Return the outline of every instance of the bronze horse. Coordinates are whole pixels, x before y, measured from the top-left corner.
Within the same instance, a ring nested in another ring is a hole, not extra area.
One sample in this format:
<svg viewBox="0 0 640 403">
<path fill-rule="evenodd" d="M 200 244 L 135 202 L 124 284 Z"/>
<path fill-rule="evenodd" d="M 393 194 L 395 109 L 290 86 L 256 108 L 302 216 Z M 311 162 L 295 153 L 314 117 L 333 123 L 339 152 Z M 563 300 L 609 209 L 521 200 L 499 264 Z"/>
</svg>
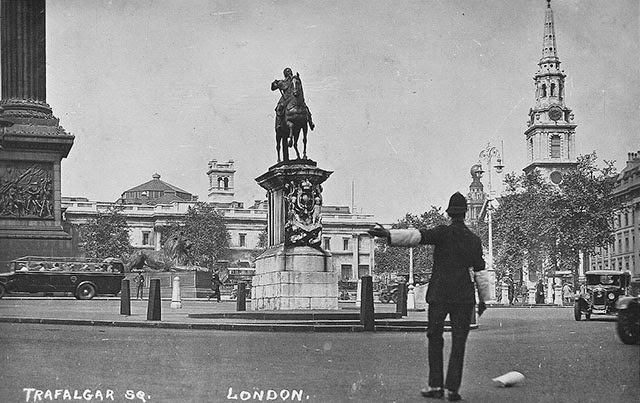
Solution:
<svg viewBox="0 0 640 403">
<path fill-rule="evenodd" d="M 192 264 L 191 258 L 189 254 L 193 244 L 180 233 L 172 236 L 166 241 L 161 250 L 157 251 L 153 251 L 139 250 L 132 255 L 127 266 L 128 271 L 139 270 L 146 266 L 153 271 L 170 271 L 178 269 L 178 266 Z"/>
<path fill-rule="evenodd" d="M 278 162 L 280 162 L 280 149 L 282 144 L 282 158 L 285 162 L 289 159 L 288 148 L 293 147 L 299 160 L 301 157 L 297 145 L 301 130 L 303 134 L 303 159 L 307 159 L 306 149 L 307 141 L 307 132 L 310 127 L 312 131 L 314 127 L 310 120 L 310 114 L 305 102 L 302 84 L 298 73 L 292 77 L 292 87 L 293 85 L 292 95 L 285 106 L 284 121 L 286 126 L 276 130 L 276 147 L 278 154 Z"/>
</svg>

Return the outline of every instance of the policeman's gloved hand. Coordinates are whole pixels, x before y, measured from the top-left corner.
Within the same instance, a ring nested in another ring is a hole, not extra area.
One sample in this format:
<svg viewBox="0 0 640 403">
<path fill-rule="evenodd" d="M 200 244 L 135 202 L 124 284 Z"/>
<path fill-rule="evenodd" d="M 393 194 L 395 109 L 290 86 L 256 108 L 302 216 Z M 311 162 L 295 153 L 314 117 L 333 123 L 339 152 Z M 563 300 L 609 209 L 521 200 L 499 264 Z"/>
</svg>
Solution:
<svg viewBox="0 0 640 403">
<path fill-rule="evenodd" d="M 389 236 L 389 231 L 379 224 L 376 224 L 374 227 L 367 231 L 371 236 L 376 237 L 383 237 L 388 238 Z"/>
<path fill-rule="evenodd" d="M 485 302 L 479 302 L 478 307 L 478 316 L 481 316 L 485 311 L 487 309 L 486 304 Z"/>
</svg>

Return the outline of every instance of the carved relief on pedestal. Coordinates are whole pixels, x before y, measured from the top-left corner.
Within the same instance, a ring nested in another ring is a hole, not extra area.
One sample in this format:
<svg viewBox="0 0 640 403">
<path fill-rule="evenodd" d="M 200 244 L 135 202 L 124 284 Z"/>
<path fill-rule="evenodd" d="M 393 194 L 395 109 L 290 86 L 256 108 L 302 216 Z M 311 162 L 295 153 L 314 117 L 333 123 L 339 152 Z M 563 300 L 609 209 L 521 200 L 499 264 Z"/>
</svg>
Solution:
<svg viewBox="0 0 640 403">
<path fill-rule="evenodd" d="M 6 163 L 0 163 L 0 217 L 54 219 L 53 198 L 53 169 L 51 165 L 40 163 L 23 163 L 7 165 Z"/>
<path fill-rule="evenodd" d="M 291 181 L 284 186 L 286 216 L 285 231 L 285 244 L 288 246 L 319 246 L 322 238 L 321 210 L 322 202 L 322 189 L 321 185 L 313 185 L 309 180 L 305 179 L 301 181 Z"/>
</svg>

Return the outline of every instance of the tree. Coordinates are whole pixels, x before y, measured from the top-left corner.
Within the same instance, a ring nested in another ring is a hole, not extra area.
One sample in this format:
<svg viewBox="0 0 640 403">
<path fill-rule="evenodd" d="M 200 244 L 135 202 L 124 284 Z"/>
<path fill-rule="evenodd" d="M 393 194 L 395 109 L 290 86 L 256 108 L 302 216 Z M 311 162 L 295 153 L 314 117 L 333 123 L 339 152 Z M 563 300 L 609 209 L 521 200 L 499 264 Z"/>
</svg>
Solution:
<svg viewBox="0 0 640 403">
<path fill-rule="evenodd" d="M 576 169 L 566 173 L 560 186 L 560 191 L 552 197 L 551 203 L 557 225 L 553 226 L 551 233 L 554 244 L 555 261 L 559 262 L 564 268 L 572 270 L 576 285 L 580 251 L 589 252 L 598 247 L 603 247 L 610 244 L 613 240 L 613 221 L 614 213 L 621 208 L 620 202 L 612 196 L 617 175 L 616 170 L 611 161 L 605 161 L 602 168 L 596 166 L 597 157 L 595 152 L 578 157 Z"/>
<path fill-rule="evenodd" d="M 508 272 L 514 273 L 521 270 L 522 266 L 528 263 L 530 270 L 540 270 L 542 266 L 542 256 L 547 243 L 550 209 L 550 202 L 553 192 L 553 188 L 545 182 L 536 170 L 530 173 L 518 176 L 511 174 L 505 175 L 505 194 L 501 197 L 499 206 L 493 214 L 494 245 L 496 246 L 495 261 L 496 278 L 500 279 Z"/>
<path fill-rule="evenodd" d="M 376 243 L 375 266 L 374 273 L 378 275 L 402 273 L 408 273 L 409 267 L 410 252 L 408 248 L 400 247 L 390 247 L 385 240 L 377 238 Z M 419 216 L 408 213 L 400 220 L 392 225 L 392 229 L 402 229 L 409 228 L 424 229 L 448 223 L 448 220 L 440 210 L 442 209 L 431 205 L 431 210 L 425 212 Z M 425 277 L 431 272 L 433 265 L 432 254 L 433 250 L 433 246 L 429 245 L 424 245 L 413 248 L 414 277 Z"/>
<path fill-rule="evenodd" d="M 215 207 L 202 202 L 198 202 L 192 207 L 188 208 L 184 221 L 177 225 L 171 227 L 167 230 L 166 239 L 169 239 L 175 232 L 180 231 L 188 239 L 193 243 L 190 254 L 194 264 L 202 267 L 213 268 L 217 260 L 225 257 L 228 253 L 230 236 L 225 224 L 223 215 L 219 213 Z"/>
<path fill-rule="evenodd" d="M 125 218 L 121 213 L 121 207 L 111 207 L 105 212 L 99 212 L 98 217 L 87 224 L 80 226 L 79 231 L 82 244 L 81 248 L 85 253 L 87 257 L 98 258 L 103 259 L 109 257 L 114 257 L 126 260 L 132 252 L 133 248 L 130 242 L 129 231 L 130 230 Z"/>
<path fill-rule="evenodd" d="M 577 167 L 564 173 L 562 182 L 558 187 L 545 183 L 536 171 L 517 177 L 513 175 L 505 177 L 506 193 L 502 198 L 500 206 L 494 214 L 495 231 L 498 250 L 496 262 L 503 270 L 521 268 L 526 262 L 530 269 L 541 271 L 545 267 L 555 270 L 571 270 L 577 286 L 579 253 L 591 251 L 594 247 L 604 246 L 611 242 L 613 233 L 612 220 L 614 213 L 620 206 L 612 196 L 616 173 L 612 162 L 605 161 L 602 169 L 596 166 L 596 152 L 577 158 Z"/>
</svg>

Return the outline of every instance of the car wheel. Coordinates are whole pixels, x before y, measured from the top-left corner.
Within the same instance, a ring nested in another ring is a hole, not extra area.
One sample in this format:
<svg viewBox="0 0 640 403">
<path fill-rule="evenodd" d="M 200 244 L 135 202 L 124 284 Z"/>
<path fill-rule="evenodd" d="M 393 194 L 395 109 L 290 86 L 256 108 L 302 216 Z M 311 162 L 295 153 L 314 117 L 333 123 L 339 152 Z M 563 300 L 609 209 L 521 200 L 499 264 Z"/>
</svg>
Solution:
<svg viewBox="0 0 640 403">
<path fill-rule="evenodd" d="M 6 293 L 6 289 L 5 289 L 4 285 L 0 284 L 0 299 L 2 299 Z"/>
<path fill-rule="evenodd" d="M 86 283 L 80 285 L 77 290 L 76 293 L 78 299 L 87 300 L 91 299 L 96 295 L 96 291 L 95 287 L 91 284 Z"/>
<path fill-rule="evenodd" d="M 640 307 L 632 305 L 629 309 L 622 310 L 618 313 L 617 330 L 618 335 L 623 343 L 628 344 L 640 344 Z"/>
<path fill-rule="evenodd" d="M 581 312 L 580 308 L 579 303 L 577 300 L 574 304 L 574 317 L 576 321 L 580 321 L 581 319 Z"/>
</svg>

